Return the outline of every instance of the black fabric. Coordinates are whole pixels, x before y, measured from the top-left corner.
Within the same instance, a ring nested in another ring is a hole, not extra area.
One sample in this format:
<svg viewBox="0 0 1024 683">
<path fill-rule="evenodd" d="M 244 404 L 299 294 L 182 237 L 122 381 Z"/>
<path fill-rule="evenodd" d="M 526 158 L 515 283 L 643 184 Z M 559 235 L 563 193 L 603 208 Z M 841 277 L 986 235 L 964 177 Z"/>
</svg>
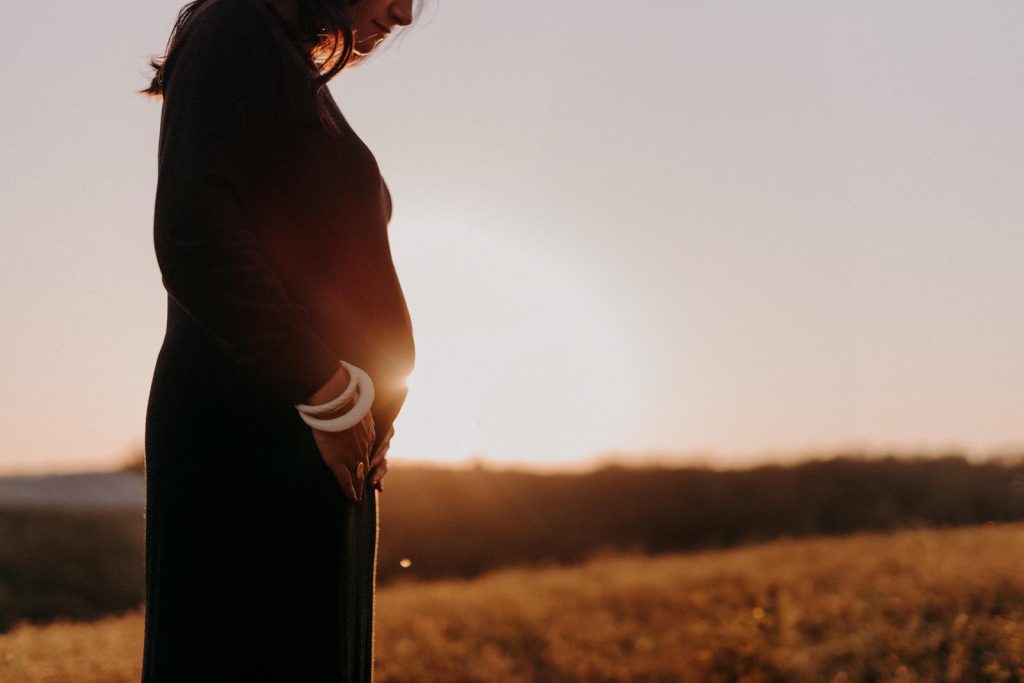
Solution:
<svg viewBox="0 0 1024 683">
<path fill-rule="evenodd" d="M 386 433 L 405 401 L 404 377 L 413 369 L 414 349 L 408 313 L 392 260 L 387 232 L 392 202 L 373 156 L 351 128 L 326 90 L 322 92 L 343 133 L 338 137 L 322 125 L 309 84 L 313 72 L 289 38 L 276 14 L 260 0 L 209 0 L 198 9 L 173 48 L 165 67 L 153 240 L 167 296 L 167 332 L 153 374 L 146 424 L 146 625 L 142 681 L 371 681 L 374 592 L 381 494 L 371 489 L 360 504 L 349 503 L 293 405 L 305 400 L 335 372 L 341 358 L 369 372 L 378 391 L 373 410 L 379 440 Z"/>
</svg>

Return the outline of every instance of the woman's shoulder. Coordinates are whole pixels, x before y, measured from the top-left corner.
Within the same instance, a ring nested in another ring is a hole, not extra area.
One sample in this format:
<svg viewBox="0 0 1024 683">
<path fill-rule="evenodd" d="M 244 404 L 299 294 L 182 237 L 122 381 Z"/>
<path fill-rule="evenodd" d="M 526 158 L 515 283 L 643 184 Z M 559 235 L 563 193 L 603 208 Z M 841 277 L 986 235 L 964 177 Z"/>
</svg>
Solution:
<svg viewBox="0 0 1024 683">
<path fill-rule="evenodd" d="M 215 37 L 220 41 L 230 41 L 232 45 L 242 47 L 251 46 L 256 42 L 276 39 L 277 34 L 274 30 L 272 11 L 262 0 L 207 0 L 196 8 L 188 23 L 186 33 Z"/>
<path fill-rule="evenodd" d="M 206 21 L 223 21 L 234 19 L 259 23 L 266 23 L 271 17 L 270 12 L 274 11 L 262 0 L 205 0 L 194 11 L 194 18 L 199 21 L 201 17 Z"/>
<path fill-rule="evenodd" d="M 194 11 L 180 31 L 165 64 L 165 80 L 173 80 L 172 74 L 183 66 L 192 73 L 204 73 L 203 77 L 228 81 L 235 80 L 258 80 L 268 82 L 279 80 L 279 75 L 286 67 L 290 47 L 275 22 L 272 9 L 261 0 L 205 0 Z"/>
</svg>

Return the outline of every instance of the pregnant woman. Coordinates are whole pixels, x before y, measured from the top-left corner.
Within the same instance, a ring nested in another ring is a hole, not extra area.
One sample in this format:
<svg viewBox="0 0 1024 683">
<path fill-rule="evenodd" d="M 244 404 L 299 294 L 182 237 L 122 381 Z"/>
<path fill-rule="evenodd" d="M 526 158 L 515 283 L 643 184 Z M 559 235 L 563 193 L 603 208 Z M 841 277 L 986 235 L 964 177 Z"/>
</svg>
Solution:
<svg viewBox="0 0 1024 683">
<path fill-rule="evenodd" d="M 373 155 L 348 124 L 325 84 L 343 68 L 357 62 L 397 27 L 411 23 L 413 0 L 199 0 L 182 8 L 147 94 L 162 96 L 154 222 L 155 252 L 167 294 L 167 328 L 152 380 L 146 422 L 146 620 L 142 678 L 146 682 L 336 682 L 372 680 L 374 599 L 381 479 L 387 471 L 386 454 L 415 358 L 410 319 L 392 260 L 387 230 L 392 202 Z"/>
</svg>

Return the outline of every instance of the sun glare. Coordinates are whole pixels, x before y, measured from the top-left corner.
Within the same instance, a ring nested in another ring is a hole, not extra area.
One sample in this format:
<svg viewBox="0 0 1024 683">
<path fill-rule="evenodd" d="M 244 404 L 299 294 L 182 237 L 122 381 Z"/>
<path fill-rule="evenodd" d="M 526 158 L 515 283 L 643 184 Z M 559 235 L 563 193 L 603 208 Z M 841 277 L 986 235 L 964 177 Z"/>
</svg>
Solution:
<svg viewBox="0 0 1024 683">
<path fill-rule="evenodd" d="M 641 396 L 635 354 L 628 330 L 607 301 L 602 300 L 571 259 L 542 249 L 496 225 L 487 230 L 468 228 L 449 222 L 442 228 L 430 225 L 430 238 L 396 239 L 395 256 L 413 317 L 417 341 L 417 365 L 410 382 L 409 398 L 396 427 L 393 453 L 417 459 L 457 462 L 476 455 L 494 461 L 544 466 L 581 460 L 619 446 L 637 418 Z"/>
</svg>

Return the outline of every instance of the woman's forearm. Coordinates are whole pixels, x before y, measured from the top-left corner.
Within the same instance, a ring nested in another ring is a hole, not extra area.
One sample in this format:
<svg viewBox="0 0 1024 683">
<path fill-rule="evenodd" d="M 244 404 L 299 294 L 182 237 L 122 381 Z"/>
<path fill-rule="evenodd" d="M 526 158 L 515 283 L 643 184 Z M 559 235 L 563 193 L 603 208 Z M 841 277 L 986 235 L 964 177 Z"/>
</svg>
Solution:
<svg viewBox="0 0 1024 683">
<path fill-rule="evenodd" d="M 348 386 L 350 381 L 350 376 L 347 370 L 339 364 L 338 369 L 330 379 L 318 390 L 311 395 L 304 403 L 311 405 L 320 405 L 328 402 L 343 393 Z"/>
</svg>

